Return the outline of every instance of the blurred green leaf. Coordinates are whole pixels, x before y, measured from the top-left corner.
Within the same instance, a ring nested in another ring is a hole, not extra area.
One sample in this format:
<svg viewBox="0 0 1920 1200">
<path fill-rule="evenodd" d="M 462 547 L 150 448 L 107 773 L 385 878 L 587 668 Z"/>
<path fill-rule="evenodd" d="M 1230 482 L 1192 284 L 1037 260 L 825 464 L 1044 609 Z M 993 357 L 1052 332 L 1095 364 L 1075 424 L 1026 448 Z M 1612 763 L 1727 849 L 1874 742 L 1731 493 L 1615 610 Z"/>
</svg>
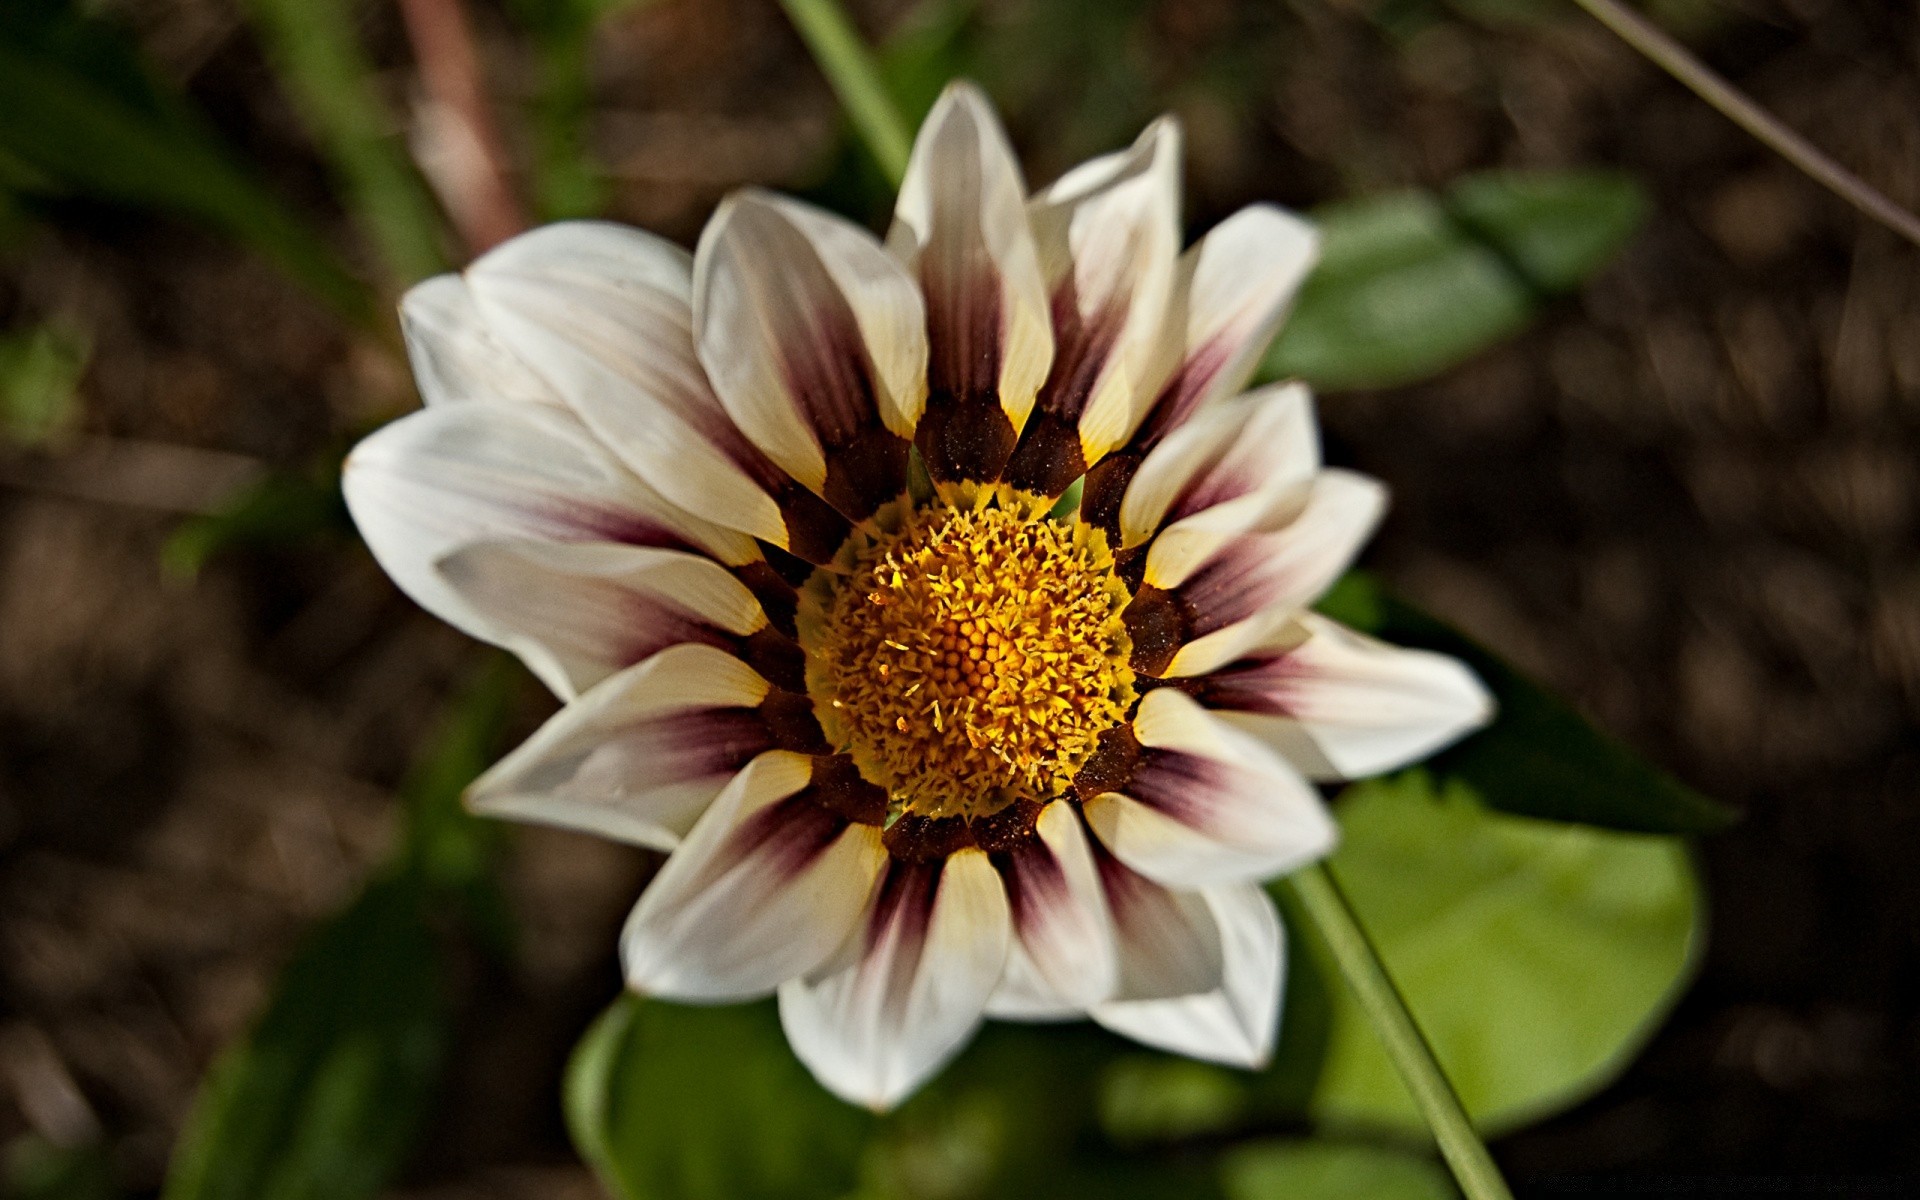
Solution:
<svg viewBox="0 0 1920 1200">
<path fill-rule="evenodd" d="M 161 550 L 162 567 L 175 579 L 191 580 L 214 556 L 240 545 L 286 546 L 321 537 L 345 534 L 352 528 L 341 492 L 338 462 L 332 461 L 314 471 L 277 471 L 237 493 L 219 512 L 182 521 L 174 530 Z"/>
<path fill-rule="evenodd" d="M 1245 1075 L 1213 1064 L 1158 1054 L 1126 1055 L 1108 1066 L 1101 1079 L 1098 1101 L 1101 1127 L 1110 1139 L 1124 1146 L 1162 1141 L 1176 1141 L 1230 1130 L 1239 1124 L 1248 1111 L 1248 1091 Z"/>
<path fill-rule="evenodd" d="M 1344 835 L 1331 867 L 1470 1114 L 1488 1130 L 1502 1130 L 1562 1109 L 1603 1086 L 1627 1063 L 1677 998 L 1696 965 L 1704 925 L 1697 885 L 1685 845 L 1677 839 L 1627 834 L 1493 813 L 1457 780 L 1438 793 L 1424 771 L 1353 785 L 1336 809 Z M 1336 988 L 1328 1051 L 1310 1107 L 1315 1118 L 1341 1125 L 1395 1127 L 1418 1137 L 1425 1125 L 1350 994 Z M 1324 961 L 1324 949 L 1302 921 L 1289 925 Z"/>
<path fill-rule="evenodd" d="M 0 1180 L 0 1195 L 10 1200 L 113 1200 L 123 1194 L 116 1180 L 113 1163 L 105 1148 L 97 1144 L 57 1146 L 36 1135 L 23 1135 L 6 1146 L 4 1156 L 4 1176 Z"/>
<path fill-rule="evenodd" d="M 1228 1200 L 1454 1200 L 1457 1195 L 1444 1169 L 1427 1159 L 1370 1146 L 1314 1141 L 1292 1141 L 1250 1144 L 1229 1151 L 1222 1162 L 1223 1189 Z"/>
<path fill-rule="evenodd" d="M 1505 170 L 1468 175 L 1456 181 L 1447 192 L 1447 207 L 1454 220 L 1480 241 L 1495 248 L 1535 291 L 1551 294 L 1573 290 L 1609 262 L 1646 219 L 1648 204 L 1644 189 L 1627 174 L 1599 170 L 1533 171 Z"/>
<path fill-rule="evenodd" d="M 1599 731 L 1571 707 L 1459 632 L 1384 590 L 1372 576 L 1356 571 L 1345 577 L 1318 605 L 1326 614 L 1396 644 L 1438 651 L 1463 660 L 1491 690 L 1498 706 L 1494 723 L 1435 756 L 1426 766 L 1442 781 L 1458 780 L 1472 787 L 1491 807 L 1510 813 L 1648 833 L 1705 833 L 1724 828 L 1737 818 L 1731 809 L 1683 785 Z"/>
<path fill-rule="evenodd" d="M 593 100 L 590 54 L 593 32 L 603 20 L 652 0 L 510 0 L 507 6 L 516 23 L 528 34 L 536 59 L 536 86 L 527 108 L 534 145 L 533 188 L 542 217 L 553 220 L 587 217 L 603 212 L 608 194 L 603 167 L 594 157 L 588 134 Z"/>
<path fill-rule="evenodd" d="M 402 844 L 386 874 L 368 886 L 351 906 L 314 930 L 277 981 L 268 1009 L 251 1034 L 225 1052 L 207 1077 L 176 1152 L 162 1200 L 349 1200 L 376 1195 L 403 1162 L 423 1123 L 443 1065 L 451 1024 L 440 931 L 451 899 L 463 900 L 472 926 L 489 944 L 507 943 L 504 909 L 488 873 L 495 834 L 460 808 L 460 792 L 497 753 L 521 676 L 506 655 L 493 654 L 456 698 L 399 792 L 407 816 Z"/>
<path fill-rule="evenodd" d="M 569 1127 L 581 1153 L 626 1200 L 799 1200 L 842 1196 L 855 1185 L 861 1148 L 873 1118 L 825 1094 L 787 1047 L 771 1002 L 721 1007 L 685 1007 L 626 995 L 607 1010 L 579 1046 L 569 1067 L 565 1094 Z"/>
<path fill-rule="evenodd" d="M 400 123 L 388 109 L 376 86 L 374 73 L 356 39 L 356 5 L 350 0 L 244 0 L 244 5 L 285 88 L 344 185 L 348 210 L 374 243 L 394 281 L 405 285 L 446 269 L 439 212 L 405 152 Z"/>
<path fill-rule="evenodd" d="M 42 447 L 56 442 L 72 431 L 79 418 L 78 387 L 91 353 L 90 339 L 75 331 L 51 324 L 0 334 L 0 437 L 16 445 Z"/>
<path fill-rule="evenodd" d="M 1303 288 L 1297 306 L 1262 366 L 1264 378 L 1300 377 L 1322 390 L 1394 386 L 1422 380 L 1460 364 L 1524 328 L 1554 293 L 1572 289 L 1615 254 L 1639 225 L 1647 206 L 1642 191 L 1628 176 L 1599 171 L 1535 172 L 1504 171 L 1464 177 L 1443 197 L 1412 191 L 1339 203 L 1315 212 L 1323 237 L 1321 262 Z"/>
<path fill-rule="evenodd" d="M 46 0 L 13 0 L 0 7 L 0 158 L 13 165 L 2 173 L 13 187 L 38 186 L 133 205 L 152 206 L 187 214 L 231 233 L 270 256 L 335 309 L 364 322 L 372 318 L 365 289 L 346 272 L 323 240 L 242 169 L 184 101 L 155 82 L 126 40 L 102 22 L 82 18 L 70 5 Z"/>
<path fill-rule="evenodd" d="M 375 882 L 349 909 L 315 930 L 279 977 L 269 1009 L 249 1036 L 226 1051 L 211 1070 L 178 1144 L 163 1195 L 164 1200 L 342 1200 L 376 1195 L 404 1160 L 427 1110 L 449 1039 L 441 950 L 428 925 L 425 890 L 420 880 L 402 875 Z"/>
</svg>

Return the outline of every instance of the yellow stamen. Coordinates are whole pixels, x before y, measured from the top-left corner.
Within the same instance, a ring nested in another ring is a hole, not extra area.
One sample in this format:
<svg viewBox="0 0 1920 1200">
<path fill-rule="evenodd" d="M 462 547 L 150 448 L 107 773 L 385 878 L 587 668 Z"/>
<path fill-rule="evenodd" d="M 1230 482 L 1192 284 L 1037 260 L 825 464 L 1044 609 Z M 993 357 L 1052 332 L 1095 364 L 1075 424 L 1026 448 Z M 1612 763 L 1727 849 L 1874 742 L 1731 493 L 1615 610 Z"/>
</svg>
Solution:
<svg viewBox="0 0 1920 1200">
<path fill-rule="evenodd" d="M 1130 645 L 1120 615 L 1129 599 L 1102 532 L 1074 521 L 1048 520 L 1046 500 L 999 487 L 960 492 L 916 510 L 904 499 L 880 515 L 883 532 L 856 532 L 833 565 L 810 580 L 800 632 L 808 654 L 808 684 L 829 739 L 852 755 L 865 777 L 887 789 L 901 811 L 924 816 L 986 816 L 1020 799 L 1045 800 L 1063 793 L 1096 747 L 1100 733 L 1122 722 L 1134 699 Z"/>
</svg>

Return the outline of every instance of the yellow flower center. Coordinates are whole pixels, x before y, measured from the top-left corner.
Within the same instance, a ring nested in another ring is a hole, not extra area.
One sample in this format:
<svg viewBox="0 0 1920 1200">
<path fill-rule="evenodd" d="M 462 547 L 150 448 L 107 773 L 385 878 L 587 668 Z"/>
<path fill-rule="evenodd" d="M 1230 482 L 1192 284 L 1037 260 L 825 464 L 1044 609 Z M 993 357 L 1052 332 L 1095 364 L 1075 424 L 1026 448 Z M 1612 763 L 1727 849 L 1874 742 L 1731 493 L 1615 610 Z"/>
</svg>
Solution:
<svg viewBox="0 0 1920 1200">
<path fill-rule="evenodd" d="M 917 509 L 904 499 L 876 517 L 883 532 L 855 532 L 833 565 L 816 571 L 803 601 L 800 633 L 808 655 L 807 684 L 829 740 L 851 754 L 864 776 L 889 791 L 895 811 L 931 817 L 983 817 L 1022 799 L 1043 801 L 1064 793 L 1106 730 L 1122 722 L 1134 698 L 1129 641 L 1120 616 L 1130 597 L 1114 566 L 1104 533 L 1073 519 L 1048 519 L 1048 500 L 997 487 L 962 490 Z"/>
</svg>

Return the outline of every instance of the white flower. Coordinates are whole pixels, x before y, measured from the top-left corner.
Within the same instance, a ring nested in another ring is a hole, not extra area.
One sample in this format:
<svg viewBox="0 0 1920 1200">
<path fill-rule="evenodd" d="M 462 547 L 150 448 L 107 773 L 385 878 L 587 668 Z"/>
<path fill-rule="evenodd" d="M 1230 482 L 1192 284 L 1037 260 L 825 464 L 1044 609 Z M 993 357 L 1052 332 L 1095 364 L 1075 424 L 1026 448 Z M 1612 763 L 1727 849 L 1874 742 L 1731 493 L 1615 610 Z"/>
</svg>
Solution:
<svg viewBox="0 0 1920 1200">
<path fill-rule="evenodd" d="M 729 1002 L 775 993 L 794 1050 L 836 1094 L 879 1108 L 897 1103 L 962 1047 L 985 1015 L 1038 1020 L 1081 1014 L 1150 1045 L 1240 1066 L 1264 1062 L 1275 1040 L 1283 962 L 1281 925 L 1260 883 L 1328 854 L 1336 829 L 1309 779 L 1370 775 L 1425 755 L 1486 719 L 1487 695 L 1455 661 L 1384 646 L 1307 611 L 1367 538 L 1385 503 L 1376 481 L 1321 466 L 1309 396 L 1298 384 L 1239 392 L 1316 253 L 1311 227 L 1270 206 L 1242 210 L 1182 255 L 1177 222 L 1178 128 L 1169 120 L 1030 197 L 998 122 L 977 90 L 955 86 L 920 131 L 888 241 L 793 200 L 748 190 L 724 201 L 691 256 L 652 235 L 605 223 L 563 223 L 531 232 L 404 298 L 406 335 L 426 407 L 368 437 L 347 462 L 346 499 L 384 569 L 419 603 L 476 637 L 514 650 L 567 704 L 547 725 L 472 787 L 474 810 L 581 829 L 671 852 L 629 919 L 620 949 L 631 987 L 676 1001 Z M 1055 499 L 1084 476 L 1079 512 L 1060 516 Z"/>
</svg>

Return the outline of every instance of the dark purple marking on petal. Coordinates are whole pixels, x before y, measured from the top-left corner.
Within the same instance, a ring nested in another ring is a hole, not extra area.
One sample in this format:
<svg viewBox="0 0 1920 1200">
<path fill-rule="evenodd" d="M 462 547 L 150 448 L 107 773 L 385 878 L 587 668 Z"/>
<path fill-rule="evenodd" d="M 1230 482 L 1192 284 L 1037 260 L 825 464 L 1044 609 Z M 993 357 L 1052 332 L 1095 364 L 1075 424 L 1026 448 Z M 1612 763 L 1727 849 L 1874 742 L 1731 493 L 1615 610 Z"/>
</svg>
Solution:
<svg viewBox="0 0 1920 1200">
<path fill-rule="evenodd" d="M 876 422 L 827 451 L 827 475 L 822 487 L 822 498 L 852 521 L 863 521 L 882 505 L 898 498 L 905 488 L 910 444 Z"/>
<path fill-rule="evenodd" d="M 1224 336 L 1216 336 L 1188 354 L 1162 388 L 1136 434 L 1129 446 L 1144 453 L 1192 417 L 1232 359 L 1234 348 Z"/>
<path fill-rule="evenodd" d="M 1098 747 L 1076 775 L 1073 785 L 1074 794 L 1083 802 L 1108 792 L 1124 790 L 1133 777 L 1144 751 L 1130 725 L 1119 725 L 1100 734 Z"/>
<path fill-rule="evenodd" d="M 815 716 L 811 699 L 804 693 L 775 689 L 761 703 L 760 714 L 766 725 L 771 743 L 774 748 L 812 755 L 825 755 L 831 752 Z M 821 771 L 816 767 L 815 780 L 818 786 Z"/>
<path fill-rule="evenodd" d="M 705 874 L 709 882 L 727 869 L 752 857 L 756 869 L 771 876 L 767 883 L 780 884 L 796 878 L 828 851 L 848 825 L 845 819 L 815 803 L 803 791 L 759 809 L 736 826 L 710 860 Z"/>
<path fill-rule="evenodd" d="M 704 553 L 703 547 L 641 513 L 612 506 L 556 498 L 541 508 L 541 515 L 552 524 L 552 533 L 558 541 L 605 541 L 637 546 L 688 550 Z"/>
<path fill-rule="evenodd" d="M 1063 865 L 1051 849 L 1038 836 L 1030 836 L 1011 848 L 992 854 L 991 861 L 1001 875 L 1008 896 L 1014 927 L 1023 937 L 1028 935 L 1051 915 L 1075 903 Z"/>
<path fill-rule="evenodd" d="M 670 646 L 686 643 L 703 644 L 731 650 L 738 644 L 737 639 L 685 609 L 650 594 L 620 588 L 616 593 L 621 613 L 617 625 L 631 631 L 631 636 L 613 656 L 613 663 L 622 668 L 636 664 Z"/>
<path fill-rule="evenodd" d="M 864 942 L 868 955 L 889 940 L 897 946 L 891 965 L 891 977 L 882 991 L 890 997 L 903 999 L 918 968 L 939 890 L 945 859 L 922 862 L 892 861 L 883 877 L 867 928 Z"/>
<path fill-rule="evenodd" d="M 882 504 L 897 497 L 905 488 L 908 443 L 884 427 L 879 414 L 875 371 L 853 313 L 839 293 L 822 291 L 811 300 L 815 307 L 797 320 L 783 348 L 784 381 L 820 444 L 828 470 L 821 497 L 853 522 L 863 520 Z"/>
<path fill-rule="evenodd" d="M 1035 800 L 1021 799 L 987 816 L 974 818 L 971 823 L 971 829 L 976 846 L 990 853 L 1002 852 L 1026 843 L 1034 837 L 1034 827 L 1045 806 Z"/>
<path fill-rule="evenodd" d="M 1300 684 L 1310 673 L 1291 653 L 1244 658 L 1192 681 L 1185 690 L 1207 708 L 1286 716 L 1296 715 Z"/>
<path fill-rule="evenodd" d="M 1194 625 L 1193 616 L 1178 593 L 1143 584 L 1136 589 L 1134 596 L 1122 615 L 1132 645 L 1131 666 L 1141 676 L 1160 676 L 1171 663 L 1181 646 L 1191 639 Z"/>
<path fill-rule="evenodd" d="M 772 627 L 791 637 L 795 635 L 795 617 L 798 597 L 794 584 L 785 579 L 768 561 L 756 561 L 733 568 L 733 574 L 752 592 L 766 614 Z"/>
<path fill-rule="evenodd" d="M 1202 637 L 1253 615 L 1283 593 L 1289 580 L 1289 562 L 1277 552 L 1271 536 L 1247 533 L 1226 544 L 1177 589 L 1181 602 L 1192 618 L 1191 638 Z"/>
<path fill-rule="evenodd" d="M 1006 469 L 1004 479 L 1015 487 L 1044 496 L 1057 497 L 1077 479 L 1086 473 L 1087 467 L 1076 418 L 1067 418 L 1055 413 L 1036 411 L 1030 419 Z"/>
<path fill-rule="evenodd" d="M 928 313 L 929 363 L 927 408 L 916 430 L 916 441 L 931 477 L 939 482 L 999 480 L 1018 438 L 1000 402 L 999 379 L 1004 354 L 1001 294 L 998 277 L 989 273 L 960 285 L 939 275 L 930 256 L 922 259 L 921 278 Z"/>
<path fill-rule="evenodd" d="M 1098 838 L 1088 838 L 1098 876 L 1116 924 L 1124 927 L 1136 921 L 1143 911 L 1164 909 L 1167 904 L 1166 891 L 1157 884 L 1129 868 L 1111 853 Z"/>
<path fill-rule="evenodd" d="M 1081 506 L 1081 520 L 1107 533 L 1110 546 L 1118 549 L 1120 536 L 1120 513 L 1125 495 L 1145 455 L 1130 448 L 1107 456 L 1087 471 Z"/>
<path fill-rule="evenodd" d="M 889 853 L 897 860 L 905 862 L 925 862 L 943 860 L 950 855 L 976 845 L 969 822 L 960 817 L 930 817 L 907 813 L 897 817 L 885 830 L 882 841 Z"/>
<path fill-rule="evenodd" d="M 1070 278 L 1053 296 L 1052 311 L 1056 347 L 1049 374 L 1038 395 L 1035 409 L 1003 477 L 1016 487 L 1044 495 L 1057 495 L 1088 470 L 1077 427 L 1123 326 L 1125 314 L 1121 306 L 1111 306 L 1082 321 Z"/>
<path fill-rule="evenodd" d="M 831 560 L 849 533 L 851 525 L 843 514 L 790 477 L 782 474 L 779 482 L 768 490 L 779 506 L 788 536 L 787 554 L 797 561 L 811 565 L 823 564 Z M 795 582 L 804 582 L 804 576 Z"/>
<path fill-rule="evenodd" d="M 757 710 L 739 707 L 708 707 L 648 719 L 615 736 L 627 756 L 646 765 L 648 786 L 655 787 L 737 771 L 755 756 L 773 745 L 767 725 Z"/>
<path fill-rule="evenodd" d="M 743 661 L 776 687 L 793 692 L 805 692 L 804 670 L 805 664 L 804 652 L 794 640 L 769 625 L 742 639 L 737 639 L 737 652 Z"/>
<path fill-rule="evenodd" d="M 888 798 L 884 790 L 863 778 L 850 756 L 843 754 L 823 754 L 815 758 L 813 780 L 809 792 L 816 802 L 854 823 L 875 826 L 883 825 L 887 816 Z"/>
<path fill-rule="evenodd" d="M 1245 805 L 1247 796 L 1258 792 L 1264 783 L 1253 772 L 1233 764 L 1176 751 L 1148 748 L 1125 794 L 1192 829 L 1209 830 L 1225 823 L 1222 819 Z"/>
</svg>

